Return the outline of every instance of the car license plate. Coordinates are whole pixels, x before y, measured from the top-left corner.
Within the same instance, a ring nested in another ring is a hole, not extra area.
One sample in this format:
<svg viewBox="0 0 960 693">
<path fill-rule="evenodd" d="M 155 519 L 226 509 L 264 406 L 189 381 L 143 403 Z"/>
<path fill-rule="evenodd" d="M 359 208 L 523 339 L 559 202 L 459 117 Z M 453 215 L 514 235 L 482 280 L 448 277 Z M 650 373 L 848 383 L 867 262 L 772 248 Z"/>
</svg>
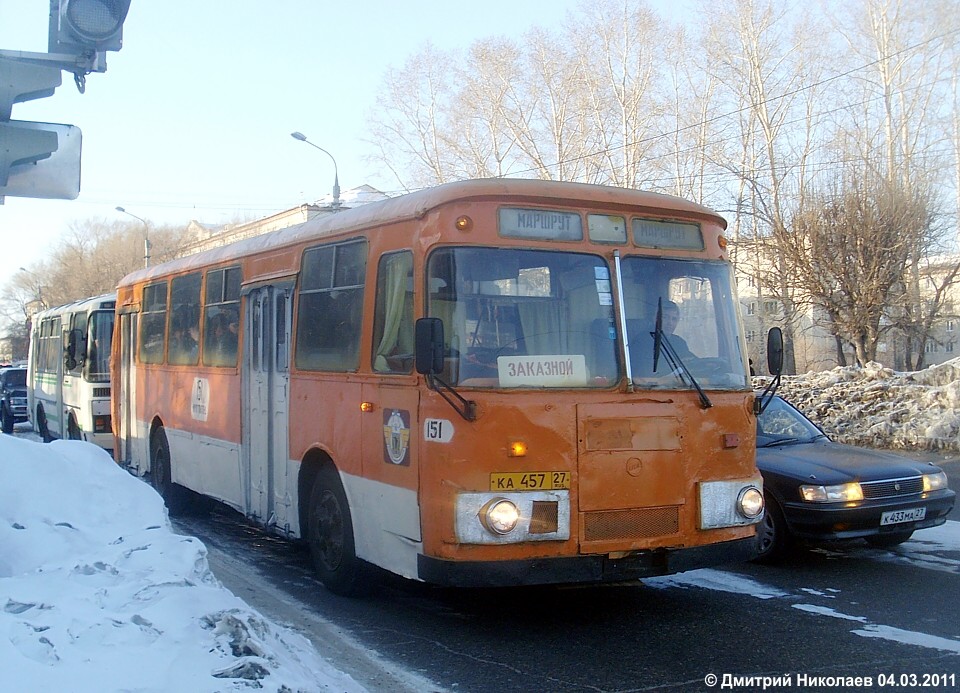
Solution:
<svg viewBox="0 0 960 693">
<path fill-rule="evenodd" d="M 539 490 L 547 490 L 570 489 L 570 473 L 565 471 L 546 471 L 544 472 L 509 473 L 491 473 L 490 478 L 490 491 Z"/>
<path fill-rule="evenodd" d="M 881 514 L 880 526 L 918 521 L 925 518 L 926 508 L 921 506 L 920 508 L 892 511 Z"/>
</svg>

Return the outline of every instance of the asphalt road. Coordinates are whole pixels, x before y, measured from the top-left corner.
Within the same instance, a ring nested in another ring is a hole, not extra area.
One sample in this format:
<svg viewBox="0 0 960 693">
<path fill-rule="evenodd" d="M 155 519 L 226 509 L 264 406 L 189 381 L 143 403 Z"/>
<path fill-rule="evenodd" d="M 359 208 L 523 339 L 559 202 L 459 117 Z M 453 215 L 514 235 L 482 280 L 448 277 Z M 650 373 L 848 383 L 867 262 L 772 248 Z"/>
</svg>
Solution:
<svg viewBox="0 0 960 693">
<path fill-rule="evenodd" d="M 331 594 L 315 579 L 304 546 L 267 535 L 227 508 L 210 502 L 204 512 L 174 520 L 177 531 L 199 537 L 208 548 L 211 569 L 229 589 L 273 620 L 301 630 L 325 657 L 372 691 L 525 691 L 578 692 L 750 690 L 960 690 L 960 518 L 956 509 L 945 527 L 918 531 L 914 540 L 892 551 L 873 549 L 858 541 L 827 548 L 801 548 L 783 565 L 772 567 L 745 564 L 611 586 L 450 591 L 388 577 L 374 594 L 364 599 L 347 599 Z M 960 454 L 909 453 L 945 468 L 953 488 L 960 489 Z M 936 531 L 937 543 L 923 541 Z"/>
<path fill-rule="evenodd" d="M 938 683 L 923 690 L 960 690 L 960 524 L 950 523 L 953 546 L 917 554 L 906 545 L 895 551 L 874 550 L 859 542 L 818 549 L 803 548 L 782 566 L 743 565 L 610 586 L 452 591 L 390 578 L 370 597 L 350 600 L 328 593 L 314 577 L 304 548 L 263 534 L 230 511 L 215 505 L 209 513 L 176 520 L 178 531 L 197 536 L 209 547 L 211 568 L 227 587 L 275 620 L 301 629 L 334 663 L 373 691 L 558 691 L 717 690 L 724 679 L 756 684 L 724 690 L 760 690 L 763 676 L 794 684 L 767 690 L 848 690 L 834 685 L 819 687 L 809 683 L 886 677 L 874 690 L 892 690 L 890 683 Z M 719 678 L 715 687 L 704 683 L 711 673 Z"/>
</svg>

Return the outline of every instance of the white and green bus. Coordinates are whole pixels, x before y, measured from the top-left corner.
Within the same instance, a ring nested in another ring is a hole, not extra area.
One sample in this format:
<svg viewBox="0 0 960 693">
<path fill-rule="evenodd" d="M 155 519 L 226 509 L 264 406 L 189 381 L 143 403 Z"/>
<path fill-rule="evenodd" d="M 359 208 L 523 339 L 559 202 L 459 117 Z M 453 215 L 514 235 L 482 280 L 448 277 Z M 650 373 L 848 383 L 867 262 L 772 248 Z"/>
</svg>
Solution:
<svg viewBox="0 0 960 693">
<path fill-rule="evenodd" d="M 112 451 L 110 357 L 116 294 L 106 294 L 42 311 L 33 316 L 28 367 L 28 412 L 35 431 L 47 442 L 59 438 L 89 441 Z"/>
</svg>

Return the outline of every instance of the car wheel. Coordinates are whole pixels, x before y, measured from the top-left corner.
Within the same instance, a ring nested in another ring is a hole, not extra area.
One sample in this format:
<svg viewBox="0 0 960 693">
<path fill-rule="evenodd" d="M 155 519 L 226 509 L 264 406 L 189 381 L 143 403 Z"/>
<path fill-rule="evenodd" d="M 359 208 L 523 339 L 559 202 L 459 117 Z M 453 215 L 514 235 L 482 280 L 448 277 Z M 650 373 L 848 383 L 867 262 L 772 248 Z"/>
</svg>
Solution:
<svg viewBox="0 0 960 693">
<path fill-rule="evenodd" d="M 6 434 L 12 434 L 14 426 L 14 419 L 5 405 L 1 405 L 0 408 L 0 430 Z"/>
<path fill-rule="evenodd" d="M 311 493 L 308 514 L 307 537 L 315 569 L 321 581 L 331 592 L 345 596 L 356 596 L 368 591 L 368 576 L 364 562 L 356 557 L 351 514 L 339 476 L 333 467 L 325 467 L 316 476 Z"/>
<path fill-rule="evenodd" d="M 164 429 L 160 427 L 154 433 L 151 439 L 151 483 L 165 502 L 171 515 L 181 514 L 187 508 L 187 490 L 172 482 L 172 472 L 170 450 Z"/>
<path fill-rule="evenodd" d="M 898 532 L 865 537 L 865 541 L 871 546 L 877 548 L 891 548 L 900 544 L 910 539 L 913 533 L 913 530 Z"/>
<path fill-rule="evenodd" d="M 763 519 L 757 526 L 756 540 L 757 544 L 757 555 L 753 560 L 758 563 L 771 564 L 779 562 L 784 558 L 793 542 L 779 505 L 771 495 L 765 493 L 765 510 Z"/>
</svg>

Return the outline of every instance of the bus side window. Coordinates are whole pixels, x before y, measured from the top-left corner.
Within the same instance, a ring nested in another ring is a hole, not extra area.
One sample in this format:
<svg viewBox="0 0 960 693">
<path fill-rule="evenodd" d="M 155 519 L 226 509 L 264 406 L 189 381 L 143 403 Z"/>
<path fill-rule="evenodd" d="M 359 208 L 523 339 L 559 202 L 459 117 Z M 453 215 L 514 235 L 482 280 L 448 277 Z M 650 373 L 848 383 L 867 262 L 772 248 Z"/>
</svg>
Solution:
<svg viewBox="0 0 960 693">
<path fill-rule="evenodd" d="M 174 278 L 171 284 L 171 308 L 169 316 L 169 341 L 167 363 L 177 365 L 197 365 L 199 357 L 199 326 L 201 274 L 196 273 Z"/>
<path fill-rule="evenodd" d="M 142 363 L 158 364 L 163 362 L 165 346 L 165 337 L 167 302 L 167 283 L 163 281 L 143 288 L 142 311 L 140 322 L 140 337 L 139 358 Z"/>
<path fill-rule="evenodd" d="M 413 363 L 413 269 L 412 252 L 407 251 L 383 256 L 380 261 L 378 271 L 375 315 L 374 320 L 374 343 L 373 366 L 375 371 L 409 373 Z"/>
<path fill-rule="evenodd" d="M 356 371 L 359 365 L 359 356 L 367 247 L 365 241 L 351 241 L 306 249 L 303 256 L 296 325 L 296 364 L 299 369 L 339 372 Z"/>
<path fill-rule="evenodd" d="M 239 318 L 241 277 L 239 266 L 207 272 L 204 303 L 203 348 L 202 362 L 205 366 L 236 367 L 237 363 L 239 338 Z"/>
</svg>

